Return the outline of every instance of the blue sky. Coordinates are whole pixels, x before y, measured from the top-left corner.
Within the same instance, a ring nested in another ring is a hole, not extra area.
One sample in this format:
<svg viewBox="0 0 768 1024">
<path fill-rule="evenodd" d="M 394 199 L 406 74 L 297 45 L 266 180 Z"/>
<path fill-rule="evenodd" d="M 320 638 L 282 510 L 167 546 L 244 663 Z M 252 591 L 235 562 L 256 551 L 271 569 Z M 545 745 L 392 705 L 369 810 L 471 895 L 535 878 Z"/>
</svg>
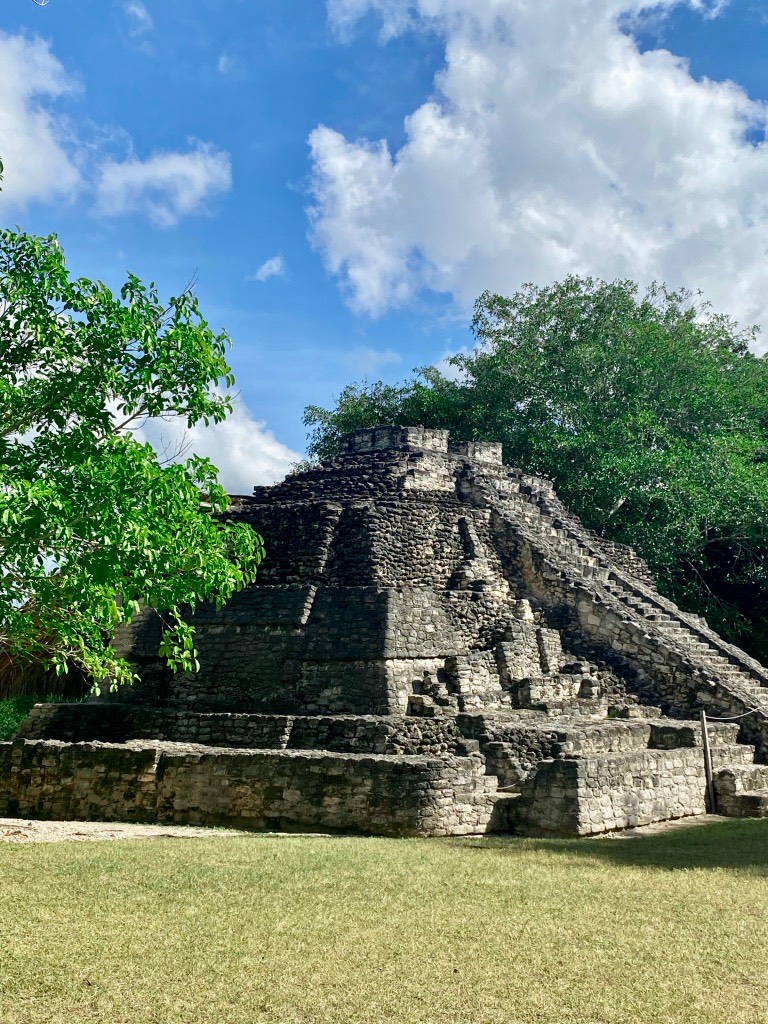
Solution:
<svg viewBox="0 0 768 1024">
<path fill-rule="evenodd" d="M 306 443 L 301 411 L 309 403 L 329 404 L 347 382 L 365 377 L 395 380 L 472 342 L 467 329 L 473 298 L 485 287 L 510 293 L 526 279 L 546 283 L 572 271 L 700 286 L 716 305 L 746 321 L 768 324 L 768 151 L 765 146 L 768 18 L 761 4 L 620 0 L 369 0 L 52 0 L 42 9 L 29 0 L 6 0 L 0 14 L 0 152 L 6 163 L 6 188 L 0 199 L 2 218 L 37 233 L 58 232 L 73 271 L 118 285 L 127 269 L 157 283 L 165 294 L 179 290 L 194 273 L 204 313 L 234 338 L 232 361 L 244 403 L 229 430 L 194 440 L 218 460 L 233 491 L 280 475 Z"/>
</svg>

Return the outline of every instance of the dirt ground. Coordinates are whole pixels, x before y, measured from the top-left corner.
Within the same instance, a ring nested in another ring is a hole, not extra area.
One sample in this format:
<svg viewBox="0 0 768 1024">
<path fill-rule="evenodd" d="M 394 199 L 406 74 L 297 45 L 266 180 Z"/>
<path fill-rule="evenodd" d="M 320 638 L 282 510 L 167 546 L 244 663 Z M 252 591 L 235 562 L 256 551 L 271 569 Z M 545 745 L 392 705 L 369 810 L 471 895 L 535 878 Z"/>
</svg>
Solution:
<svg viewBox="0 0 768 1024">
<path fill-rule="evenodd" d="M 20 818 L 0 818 L 0 841 L 21 843 L 76 841 L 94 841 L 159 838 L 202 838 L 216 836 L 230 837 L 249 835 L 241 831 L 197 827 L 125 823 L 72 821 L 43 821 Z"/>
<path fill-rule="evenodd" d="M 125 823 L 73 821 L 45 821 L 20 818 L 0 818 L 0 841 L 20 843 L 168 838 L 241 837 L 258 834 L 235 830 L 184 826 Z M 717 815 L 700 815 L 606 834 L 597 838 L 608 840 L 617 840 L 639 838 L 700 825 L 716 823 L 729 820 Z M 302 833 L 285 833 L 294 836 Z"/>
</svg>

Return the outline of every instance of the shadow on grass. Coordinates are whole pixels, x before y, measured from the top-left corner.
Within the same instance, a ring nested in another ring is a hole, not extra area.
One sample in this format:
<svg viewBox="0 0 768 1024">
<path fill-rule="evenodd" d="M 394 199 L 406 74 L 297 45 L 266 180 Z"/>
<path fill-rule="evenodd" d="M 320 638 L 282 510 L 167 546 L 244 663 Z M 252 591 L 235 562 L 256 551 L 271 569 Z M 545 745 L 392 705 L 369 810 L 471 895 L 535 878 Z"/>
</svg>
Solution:
<svg viewBox="0 0 768 1024">
<path fill-rule="evenodd" d="M 543 851 L 610 863 L 619 866 L 654 868 L 662 870 L 726 869 L 768 876 L 768 819 L 738 820 L 680 829 L 666 833 L 627 837 L 615 836 L 575 839 L 539 839 L 508 837 L 494 837 L 465 840 L 446 840 L 461 845 L 462 849 L 472 848 L 517 857 L 526 849 Z"/>
</svg>

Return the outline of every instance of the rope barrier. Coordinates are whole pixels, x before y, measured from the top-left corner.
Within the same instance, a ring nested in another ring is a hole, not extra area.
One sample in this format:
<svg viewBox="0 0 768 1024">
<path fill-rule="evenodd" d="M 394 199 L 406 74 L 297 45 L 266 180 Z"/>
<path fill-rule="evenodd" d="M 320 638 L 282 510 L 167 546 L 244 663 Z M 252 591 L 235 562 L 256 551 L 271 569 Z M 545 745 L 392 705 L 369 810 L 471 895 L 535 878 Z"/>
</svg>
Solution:
<svg viewBox="0 0 768 1024">
<path fill-rule="evenodd" d="M 713 717 L 709 715 L 706 716 L 708 722 L 731 722 L 736 721 L 749 715 L 765 709 L 757 707 L 750 709 L 742 714 L 736 716 L 722 717 Z"/>
</svg>

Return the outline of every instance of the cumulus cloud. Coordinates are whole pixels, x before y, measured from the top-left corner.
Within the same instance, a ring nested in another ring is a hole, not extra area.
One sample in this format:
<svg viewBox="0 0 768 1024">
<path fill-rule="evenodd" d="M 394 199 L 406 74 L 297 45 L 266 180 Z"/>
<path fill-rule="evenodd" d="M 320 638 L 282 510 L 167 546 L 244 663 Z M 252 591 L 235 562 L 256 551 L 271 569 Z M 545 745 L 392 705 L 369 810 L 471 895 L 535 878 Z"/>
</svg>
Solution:
<svg viewBox="0 0 768 1024">
<path fill-rule="evenodd" d="M 444 378 L 455 381 L 461 381 L 466 379 L 466 374 L 463 370 L 452 363 L 451 360 L 458 356 L 470 356 L 473 352 L 468 346 L 464 345 L 456 349 L 450 348 L 446 348 L 438 361 L 434 364 Z"/>
<path fill-rule="evenodd" d="M 185 215 L 199 212 L 210 195 L 231 189 L 231 168 L 228 154 L 208 144 L 199 142 L 186 152 L 176 151 L 155 153 L 143 161 L 133 155 L 122 161 L 110 159 L 101 164 L 95 190 L 96 200 L 95 209 L 98 214 L 116 216 L 133 213 L 143 214 L 161 227 L 172 227 Z"/>
<path fill-rule="evenodd" d="M 75 83 L 51 52 L 48 44 L 39 39 L 0 33 L 0 154 L 5 168 L 0 203 L 0 210 L 21 209 L 33 200 L 71 199 L 83 184 L 76 154 L 77 148 L 70 136 L 66 121 L 53 110 L 52 101 L 75 88 Z"/>
<path fill-rule="evenodd" d="M 104 144 L 126 136 L 118 129 L 104 129 L 96 141 L 84 142 L 71 123 L 56 111 L 56 99 L 79 88 L 74 78 L 66 71 L 44 40 L 0 32 L 0 156 L 5 167 L 0 197 L 0 212 L 23 208 L 33 201 L 52 202 L 72 199 L 81 194 L 94 194 L 94 212 L 107 217 L 140 212 L 162 227 L 174 226 L 183 216 L 202 211 L 208 198 L 231 187 L 230 155 L 208 143 L 195 142 L 186 149 L 156 153 L 143 160 L 132 153 L 127 159 L 103 158 Z M 140 8 L 142 4 L 127 4 L 125 8 Z"/>
<path fill-rule="evenodd" d="M 158 452 L 167 457 L 182 449 L 184 458 L 194 454 L 210 458 L 219 470 L 219 477 L 226 490 L 232 494 L 250 494 L 255 485 L 271 484 L 282 479 L 303 456 L 278 441 L 263 421 L 256 420 L 242 401 L 237 401 L 232 414 L 222 423 L 205 427 L 202 423 L 189 428 L 182 422 L 151 421 L 135 433 L 141 439 L 152 444 Z"/>
<path fill-rule="evenodd" d="M 670 11 L 680 0 L 327 0 L 333 25 L 347 32 L 366 12 L 378 13 L 385 37 L 408 30 L 441 32 L 445 42 L 445 64 L 436 77 L 434 94 L 405 119 L 406 142 L 393 153 L 385 140 L 350 140 L 330 127 L 320 126 L 310 134 L 314 201 L 310 213 L 312 237 L 331 271 L 339 275 L 354 309 L 375 315 L 409 302 L 422 290 L 450 293 L 464 307 L 486 288 L 509 294 L 524 281 L 548 282 L 572 272 L 700 287 L 714 304 L 746 321 L 768 323 L 768 147 L 765 140 L 768 108 L 732 82 L 693 78 L 686 60 L 661 48 L 642 52 L 626 27 L 637 16 Z M 724 5 L 718 0 L 689 0 L 688 5 L 711 17 Z"/>
<path fill-rule="evenodd" d="M 284 276 L 287 271 L 286 263 L 282 255 L 275 255 L 261 264 L 253 274 L 247 276 L 246 280 L 265 282 L 271 278 Z"/>
</svg>

